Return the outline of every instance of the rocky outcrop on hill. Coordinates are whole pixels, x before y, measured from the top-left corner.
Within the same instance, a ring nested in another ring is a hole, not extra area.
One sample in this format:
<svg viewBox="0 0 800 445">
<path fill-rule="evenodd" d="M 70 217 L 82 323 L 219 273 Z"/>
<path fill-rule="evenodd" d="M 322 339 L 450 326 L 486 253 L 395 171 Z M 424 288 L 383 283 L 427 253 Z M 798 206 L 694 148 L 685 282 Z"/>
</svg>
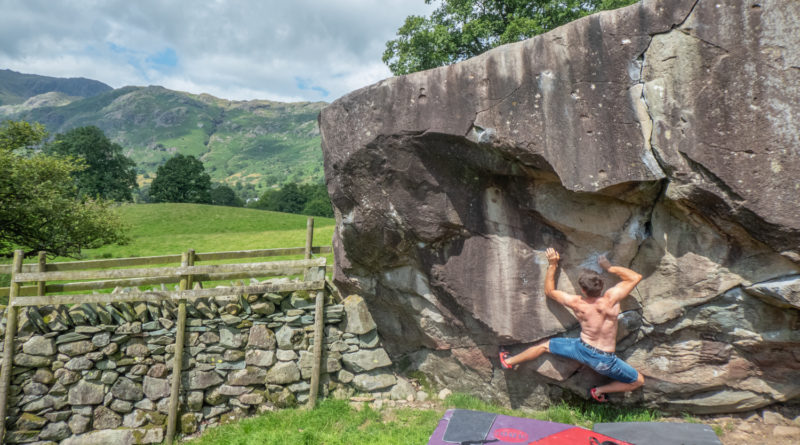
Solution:
<svg viewBox="0 0 800 445">
<path fill-rule="evenodd" d="M 323 110 L 320 119 L 327 182 L 337 215 L 335 280 L 340 287 L 365 296 L 389 352 L 447 386 L 518 406 L 538 406 L 566 391 L 582 394 L 599 380 L 596 374 L 554 357 L 543 357 L 513 373 L 501 371 L 494 357 L 499 344 L 523 346 L 555 334 L 576 335 L 578 326 L 572 314 L 543 296 L 546 247 L 562 251 L 559 288 L 574 292 L 580 270 L 595 265 L 598 253 L 643 273 L 644 279 L 624 304 L 617 352 L 646 375 L 646 386 L 624 399 L 670 410 L 703 413 L 741 411 L 800 397 L 800 293 L 800 180 L 800 35 L 793 30 L 800 19 L 800 4 L 791 0 L 751 1 L 666 0 L 644 1 L 627 8 L 593 15 L 529 40 L 500 47 L 462 63 L 386 80 L 349 94 Z"/>
</svg>

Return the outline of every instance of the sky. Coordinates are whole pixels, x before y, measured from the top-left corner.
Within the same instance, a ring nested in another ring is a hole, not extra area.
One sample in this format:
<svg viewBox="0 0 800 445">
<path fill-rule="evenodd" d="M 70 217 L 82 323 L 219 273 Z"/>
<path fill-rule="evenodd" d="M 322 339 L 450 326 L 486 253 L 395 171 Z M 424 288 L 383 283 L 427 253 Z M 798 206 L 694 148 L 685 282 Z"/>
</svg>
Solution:
<svg viewBox="0 0 800 445">
<path fill-rule="evenodd" d="M 392 39 L 408 15 L 429 15 L 436 5 L 426 5 L 423 0 L 30 0 L 0 0 L 0 68 L 26 73 L 57 77 L 82 77 L 101 81 L 113 87 L 159 85 L 173 90 L 210 94 L 223 99 L 240 100 L 264 99 L 283 102 L 312 101 L 332 102 L 347 93 L 392 76 L 381 58 L 387 41 Z"/>
</svg>

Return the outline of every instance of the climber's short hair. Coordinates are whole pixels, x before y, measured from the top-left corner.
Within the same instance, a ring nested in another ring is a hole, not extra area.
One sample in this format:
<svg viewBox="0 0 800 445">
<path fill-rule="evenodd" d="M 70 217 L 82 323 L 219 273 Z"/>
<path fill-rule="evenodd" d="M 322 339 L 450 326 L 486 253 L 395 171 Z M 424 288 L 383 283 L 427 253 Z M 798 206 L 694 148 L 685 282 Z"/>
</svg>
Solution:
<svg viewBox="0 0 800 445">
<path fill-rule="evenodd" d="M 586 295 L 591 298 L 596 298 L 601 295 L 604 285 L 602 277 L 596 272 L 589 270 L 584 270 L 581 274 L 578 281 L 580 287 Z"/>
</svg>

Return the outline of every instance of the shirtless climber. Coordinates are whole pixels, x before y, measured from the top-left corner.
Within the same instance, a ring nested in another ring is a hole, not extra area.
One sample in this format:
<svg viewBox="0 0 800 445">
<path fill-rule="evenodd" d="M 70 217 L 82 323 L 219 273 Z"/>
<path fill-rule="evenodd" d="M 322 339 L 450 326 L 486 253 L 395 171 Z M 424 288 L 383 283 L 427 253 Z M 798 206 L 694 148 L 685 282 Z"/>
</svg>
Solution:
<svg viewBox="0 0 800 445">
<path fill-rule="evenodd" d="M 644 377 L 635 369 L 615 355 L 617 328 L 617 317 L 620 312 L 620 301 L 624 299 L 642 279 L 641 275 L 627 268 L 612 265 L 604 256 L 598 257 L 598 263 L 603 269 L 620 277 L 620 282 L 603 293 L 603 280 L 596 272 L 586 271 L 578 278 L 582 296 L 574 295 L 555 289 L 555 274 L 560 256 L 553 248 L 547 248 L 546 253 L 549 264 L 545 279 L 545 292 L 546 296 L 571 309 L 580 323 L 581 331 L 580 338 L 552 338 L 537 344 L 514 356 L 503 350 L 500 353 L 500 361 L 503 368 L 510 369 L 520 363 L 538 358 L 543 353 L 548 352 L 575 360 L 590 367 L 599 373 L 615 380 L 611 383 L 590 389 L 590 395 L 599 402 L 607 402 L 606 393 L 633 391 L 644 384 Z"/>
</svg>

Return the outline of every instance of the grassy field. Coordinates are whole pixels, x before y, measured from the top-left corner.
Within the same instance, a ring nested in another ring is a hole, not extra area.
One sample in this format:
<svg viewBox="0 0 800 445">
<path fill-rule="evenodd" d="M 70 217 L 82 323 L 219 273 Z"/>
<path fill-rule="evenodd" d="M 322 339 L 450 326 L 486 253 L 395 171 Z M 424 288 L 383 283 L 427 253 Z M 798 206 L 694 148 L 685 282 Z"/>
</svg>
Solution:
<svg viewBox="0 0 800 445">
<path fill-rule="evenodd" d="M 324 445 L 425 445 L 447 408 L 470 409 L 577 425 L 589 428 L 596 422 L 639 421 L 645 422 L 656 420 L 660 417 L 658 413 L 642 409 L 621 409 L 593 404 L 572 406 L 561 403 L 543 411 L 520 411 L 491 405 L 473 397 L 456 393 L 433 409 L 396 408 L 372 409 L 366 404 L 358 410 L 345 401 L 329 399 L 322 401 L 316 410 L 290 409 L 266 414 L 208 430 L 199 437 L 185 443 L 192 445 L 279 445 L 287 444 Z"/>
<path fill-rule="evenodd" d="M 130 229 L 131 242 L 122 246 L 114 245 L 83 251 L 83 259 L 117 258 L 177 254 L 191 248 L 198 252 L 260 249 L 305 246 L 307 216 L 250 209 L 194 204 L 163 203 L 159 204 L 128 204 L 119 207 L 119 212 Z M 335 222 L 328 218 L 315 217 L 314 246 L 330 245 Z"/>
<path fill-rule="evenodd" d="M 128 204 L 120 206 L 118 210 L 124 222 L 128 225 L 129 243 L 125 245 L 112 245 L 81 251 L 83 260 L 150 256 L 179 254 L 193 248 L 197 253 L 208 252 L 298 247 L 305 247 L 307 216 L 251 209 L 194 204 L 163 203 L 159 204 Z M 314 246 L 330 246 L 332 238 L 335 221 L 329 218 L 314 217 Z M 0 287 L 9 287 L 9 275 L 0 275 Z M 58 257 L 47 262 L 76 261 L 71 258 Z M 301 259 L 301 257 L 273 257 L 269 260 Z M 333 263 L 333 254 L 325 254 L 330 268 Z M 24 263 L 36 263 L 36 257 L 26 259 Z M 10 264 L 12 259 L 6 257 L 1 263 Z M 0 304 L 5 304 L 6 298 L 0 298 Z"/>
</svg>

